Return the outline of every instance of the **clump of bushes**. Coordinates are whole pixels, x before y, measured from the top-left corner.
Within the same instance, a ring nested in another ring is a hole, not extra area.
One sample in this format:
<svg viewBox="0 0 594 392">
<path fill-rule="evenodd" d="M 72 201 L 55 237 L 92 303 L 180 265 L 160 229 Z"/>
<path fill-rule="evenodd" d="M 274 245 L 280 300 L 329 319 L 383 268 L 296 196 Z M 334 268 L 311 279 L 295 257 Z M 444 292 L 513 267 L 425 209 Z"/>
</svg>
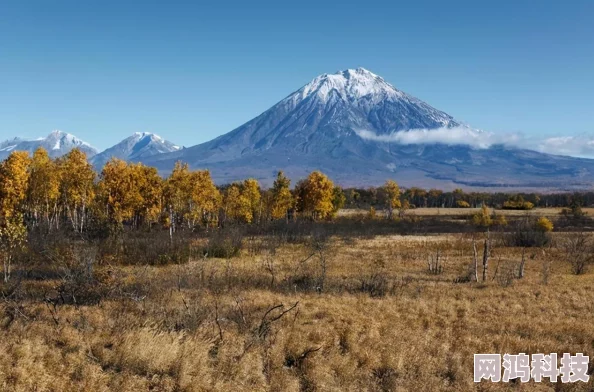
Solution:
<svg viewBox="0 0 594 392">
<path fill-rule="evenodd" d="M 564 238 L 561 242 L 561 251 L 565 259 L 570 263 L 572 271 L 575 275 L 580 275 L 586 272 L 587 266 L 594 262 L 594 244 L 592 240 L 592 236 L 588 233 L 580 232 L 572 233 Z"/>
<path fill-rule="evenodd" d="M 518 195 L 511 197 L 508 201 L 504 202 L 502 206 L 503 209 L 512 210 L 530 210 L 534 208 L 534 204 L 532 202 L 526 201 L 525 201 L 521 195 Z"/>
<path fill-rule="evenodd" d="M 46 254 L 53 266 L 59 279 L 59 283 L 54 288 L 51 292 L 47 293 L 45 299 L 47 303 L 56 306 L 62 304 L 87 305 L 93 305 L 99 303 L 105 295 L 104 287 L 100 285 L 95 272 L 97 249 L 93 246 L 72 243 L 74 244 L 61 244 L 61 246 L 48 250 Z"/>
<path fill-rule="evenodd" d="M 208 243 L 204 249 L 204 254 L 206 257 L 225 258 L 229 258 L 239 256 L 243 247 L 243 234 L 237 230 L 231 230 L 229 231 L 217 231 L 208 239 Z"/>
<path fill-rule="evenodd" d="M 493 224 L 493 220 L 489 212 L 488 208 L 484 205 L 483 205 L 480 211 L 472 216 L 472 221 L 473 225 L 483 227 L 488 227 L 492 225 Z"/>
<path fill-rule="evenodd" d="M 571 218 L 578 219 L 585 217 L 587 213 L 583 211 L 580 205 L 576 203 L 575 203 L 570 206 L 570 208 L 563 208 L 560 213 L 563 216 L 567 218 Z"/>
<path fill-rule="evenodd" d="M 494 210 L 492 214 L 486 205 L 483 205 L 480 211 L 473 215 L 471 219 L 473 225 L 485 228 L 493 226 L 501 226 L 499 227 L 507 226 L 508 223 L 504 215 L 497 215 Z"/>
<path fill-rule="evenodd" d="M 502 207 L 503 209 L 512 210 L 530 210 L 534 208 L 534 204 L 530 202 L 525 201 L 523 202 L 519 202 L 507 201 L 503 203 Z"/>
<path fill-rule="evenodd" d="M 538 247 L 547 245 L 550 241 L 550 233 L 553 229 L 553 223 L 548 218 L 544 217 L 537 219 L 530 217 L 517 221 L 512 230 L 506 237 L 508 246 L 529 247 Z"/>
<path fill-rule="evenodd" d="M 550 232 L 552 232 L 554 227 L 553 223 L 547 218 L 546 217 L 542 217 L 537 220 L 536 224 L 536 228 L 537 230 L 545 233 Z"/>
<path fill-rule="evenodd" d="M 360 281 L 360 291 L 367 293 L 372 297 L 384 297 L 388 293 L 390 289 L 388 280 L 385 274 L 376 272 L 364 277 Z"/>
<path fill-rule="evenodd" d="M 156 265 L 181 264 L 189 262 L 191 253 L 189 236 L 181 233 L 176 233 L 171 239 L 166 231 L 159 231 L 157 232 L 144 232 L 136 233 L 128 232 L 115 237 L 111 237 L 101 244 L 101 260 L 113 263 L 128 265 Z"/>
</svg>

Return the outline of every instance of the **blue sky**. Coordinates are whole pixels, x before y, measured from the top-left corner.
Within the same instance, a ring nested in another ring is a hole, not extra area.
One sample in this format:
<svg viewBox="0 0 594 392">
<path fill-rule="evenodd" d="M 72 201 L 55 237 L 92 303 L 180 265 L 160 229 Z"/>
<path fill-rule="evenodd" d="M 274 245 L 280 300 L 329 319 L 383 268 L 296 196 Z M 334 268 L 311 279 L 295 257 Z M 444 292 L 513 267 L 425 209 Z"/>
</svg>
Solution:
<svg viewBox="0 0 594 392">
<path fill-rule="evenodd" d="M 5 1 L 0 4 L 0 138 L 44 136 L 54 129 L 67 130 L 103 150 L 136 131 L 154 132 L 178 144 L 189 146 L 207 141 L 246 122 L 321 73 L 362 66 L 384 77 L 388 82 L 479 129 L 502 134 L 521 133 L 527 138 L 541 139 L 556 136 L 590 137 L 594 130 L 594 1 L 549 2 L 519 1 L 480 2 L 474 1 L 362 2 L 214 2 L 205 5 L 201 2 L 67 1 L 20 1 Z"/>
</svg>

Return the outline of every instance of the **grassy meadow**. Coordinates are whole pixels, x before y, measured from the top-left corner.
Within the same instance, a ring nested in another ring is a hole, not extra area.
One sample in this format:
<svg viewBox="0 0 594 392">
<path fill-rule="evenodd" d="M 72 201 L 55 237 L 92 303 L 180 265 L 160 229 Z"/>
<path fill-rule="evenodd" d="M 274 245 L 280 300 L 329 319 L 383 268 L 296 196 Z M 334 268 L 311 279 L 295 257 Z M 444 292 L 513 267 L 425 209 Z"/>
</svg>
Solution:
<svg viewBox="0 0 594 392">
<path fill-rule="evenodd" d="M 22 256 L 16 279 L 2 285 L 0 316 L 0 389 L 4 391 L 512 391 L 593 391 L 594 381 L 573 384 L 473 382 L 473 353 L 583 353 L 591 357 L 590 374 L 594 366 L 594 273 L 589 270 L 579 275 L 573 273 L 565 243 L 572 230 L 552 232 L 546 245 L 537 247 L 509 246 L 504 228 L 490 233 L 491 247 L 486 281 L 479 268 L 479 282 L 473 281 L 473 238 L 481 264 L 485 235 L 483 230 L 469 230 L 466 221 L 452 227 L 449 219 L 442 227 L 424 220 L 431 211 L 435 220 L 438 210 L 418 209 L 398 223 L 353 216 L 340 218 L 340 223 L 312 224 L 298 230 L 278 229 L 254 233 L 232 228 L 215 236 L 204 233 L 183 238 L 184 262 L 146 261 L 142 252 L 155 253 L 153 246 L 167 236 L 160 232 L 146 241 L 124 237 L 116 243 L 101 244 L 78 241 Z M 524 277 L 517 277 L 523 253 L 525 262 Z M 121 262 L 124 253 L 138 258 Z"/>
</svg>

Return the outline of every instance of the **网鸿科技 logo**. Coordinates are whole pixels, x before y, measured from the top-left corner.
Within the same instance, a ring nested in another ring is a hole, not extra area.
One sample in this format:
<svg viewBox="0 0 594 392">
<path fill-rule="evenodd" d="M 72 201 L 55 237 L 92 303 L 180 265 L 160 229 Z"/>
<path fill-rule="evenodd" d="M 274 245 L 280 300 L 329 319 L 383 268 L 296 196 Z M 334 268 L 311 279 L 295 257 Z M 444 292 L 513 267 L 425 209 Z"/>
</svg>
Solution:
<svg viewBox="0 0 594 392">
<path fill-rule="evenodd" d="M 484 379 L 494 382 L 506 382 L 517 379 L 522 382 L 528 382 L 531 378 L 536 382 L 540 382 L 546 378 L 551 382 L 557 382 L 559 378 L 562 383 L 583 382 L 589 382 L 588 366 L 590 358 L 580 353 L 573 355 L 565 352 L 561 357 L 559 366 L 557 353 L 528 355 L 524 353 L 514 354 L 474 354 L 474 382 L 479 382 Z"/>
</svg>

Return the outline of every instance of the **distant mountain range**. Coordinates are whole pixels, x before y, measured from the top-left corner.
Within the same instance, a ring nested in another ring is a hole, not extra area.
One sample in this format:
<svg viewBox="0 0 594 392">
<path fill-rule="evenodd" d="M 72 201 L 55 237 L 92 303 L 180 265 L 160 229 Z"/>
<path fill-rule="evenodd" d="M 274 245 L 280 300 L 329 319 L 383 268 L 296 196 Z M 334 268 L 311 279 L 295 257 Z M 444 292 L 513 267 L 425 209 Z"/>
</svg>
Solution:
<svg viewBox="0 0 594 392">
<path fill-rule="evenodd" d="M 30 140 L 16 138 L 0 143 L 0 160 L 5 159 L 13 151 L 27 151 L 31 154 L 40 147 L 44 148 L 51 157 L 55 158 L 66 154 L 74 148 L 78 148 L 85 152 L 91 163 L 99 170 L 111 157 L 133 162 L 138 162 L 145 158 L 155 155 L 176 151 L 182 148 L 168 141 L 153 133 L 142 132 L 137 132 L 113 146 L 100 153 L 88 143 L 83 141 L 72 135 L 61 131 L 53 131 L 47 137 Z"/>
<path fill-rule="evenodd" d="M 41 145 L 54 156 L 59 156 L 75 146 L 85 150 L 98 169 L 112 156 L 157 167 L 165 176 L 179 159 L 195 169 L 208 168 L 218 184 L 254 177 L 265 185 L 270 185 L 278 170 L 284 170 L 294 181 L 314 170 L 321 170 L 342 186 L 364 186 L 379 185 L 391 177 L 405 186 L 437 187 L 448 190 L 456 187 L 495 190 L 504 188 L 548 190 L 569 189 L 591 189 L 594 184 L 594 160 L 553 155 L 507 146 L 473 147 L 468 144 L 418 143 L 411 141 L 415 135 L 435 131 L 446 134 L 455 132 L 471 136 L 480 133 L 449 115 L 395 88 L 379 76 L 361 67 L 319 76 L 260 115 L 232 131 L 208 142 L 187 148 L 181 148 L 153 134 L 137 133 L 99 154 L 92 147 L 69 134 L 54 132 L 47 138 L 34 141 L 16 139 L 0 144 L 0 160 L 16 149 L 31 151 Z"/>
<path fill-rule="evenodd" d="M 92 157 L 99 152 L 89 144 L 68 133 L 56 130 L 52 132 L 46 137 L 33 140 L 28 140 L 16 137 L 13 139 L 0 143 L 0 160 L 5 159 L 13 151 L 27 151 L 32 154 L 38 147 L 43 147 L 48 153 L 53 158 L 61 156 L 67 153 L 74 148 L 78 148 L 87 154 L 88 157 Z"/>
</svg>

